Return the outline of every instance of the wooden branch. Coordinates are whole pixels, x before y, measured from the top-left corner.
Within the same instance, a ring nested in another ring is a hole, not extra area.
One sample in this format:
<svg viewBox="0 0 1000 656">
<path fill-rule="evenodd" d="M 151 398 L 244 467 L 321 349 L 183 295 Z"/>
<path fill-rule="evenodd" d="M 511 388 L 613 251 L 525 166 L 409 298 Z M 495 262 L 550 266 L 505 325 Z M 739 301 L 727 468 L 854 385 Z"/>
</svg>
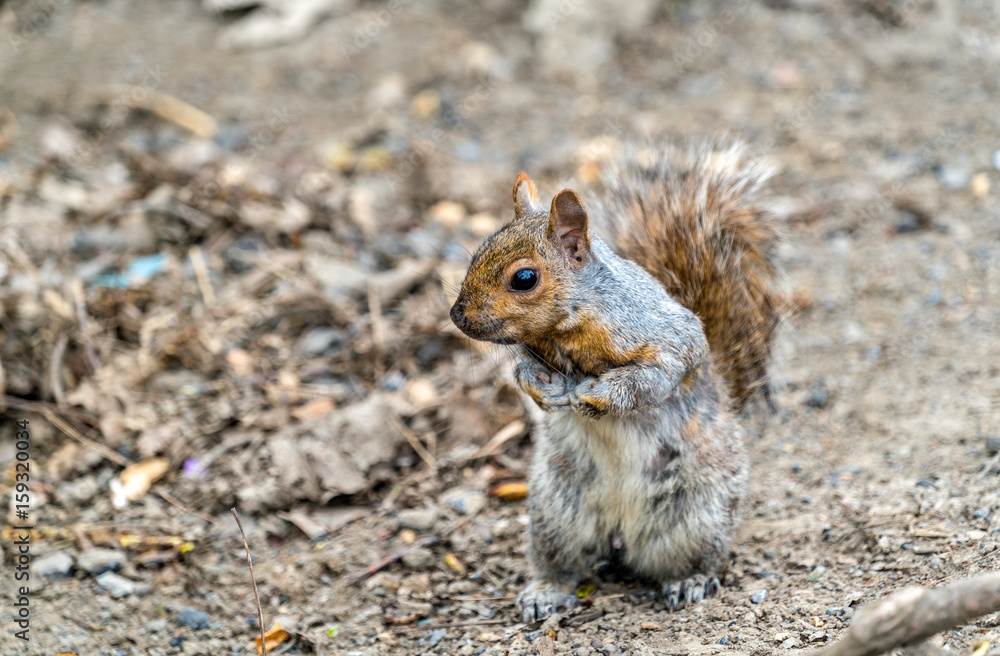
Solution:
<svg viewBox="0 0 1000 656">
<path fill-rule="evenodd" d="M 832 645 L 814 652 L 812 656 L 877 656 L 899 647 L 916 644 L 940 632 L 965 624 L 978 617 L 1000 610 L 1000 573 L 992 573 L 964 580 L 941 588 L 906 588 L 862 608 L 854 617 L 846 636 Z"/>
</svg>

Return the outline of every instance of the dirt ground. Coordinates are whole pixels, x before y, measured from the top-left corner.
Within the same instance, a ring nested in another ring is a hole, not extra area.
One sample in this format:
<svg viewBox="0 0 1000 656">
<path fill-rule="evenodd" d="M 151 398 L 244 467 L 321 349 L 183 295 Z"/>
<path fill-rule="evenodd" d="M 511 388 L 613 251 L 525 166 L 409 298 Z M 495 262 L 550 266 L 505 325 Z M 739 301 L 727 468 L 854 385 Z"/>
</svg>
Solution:
<svg viewBox="0 0 1000 656">
<path fill-rule="evenodd" d="M 0 654 L 248 654 L 259 626 L 243 546 L 228 508 L 239 507 L 252 550 L 265 627 L 285 627 L 269 654 L 691 654 L 808 652 L 842 636 L 857 608 L 905 585 L 936 585 L 1000 568 L 1000 333 L 1000 40 L 1000 9 L 992 2 L 941 0 L 642 2 L 621 6 L 597 0 L 293 2 L 264 5 L 55 0 L 0 4 L 0 406 L 0 492 L 15 498 L 18 419 L 30 428 L 30 641 L 17 639 L 15 501 L 1 533 Z M 472 248 L 510 215 L 509 189 L 519 169 L 531 173 L 544 194 L 596 184 L 598 164 L 624 142 L 652 137 L 691 141 L 728 131 L 781 168 L 771 188 L 788 239 L 779 253 L 798 312 L 788 318 L 776 367 L 779 413 L 753 424 L 751 501 L 720 596 L 669 614 L 636 583 L 600 579 L 582 608 L 533 626 L 519 623 L 512 600 L 525 579 L 525 506 L 517 493 L 531 455 L 530 422 L 502 351 L 468 342 L 451 326 L 446 313 Z M 986 641 L 1000 654 L 1000 614 L 939 636 L 959 655 Z M 396 559 L 374 575 L 364 570 L 390 555 Z"/>
</svg>

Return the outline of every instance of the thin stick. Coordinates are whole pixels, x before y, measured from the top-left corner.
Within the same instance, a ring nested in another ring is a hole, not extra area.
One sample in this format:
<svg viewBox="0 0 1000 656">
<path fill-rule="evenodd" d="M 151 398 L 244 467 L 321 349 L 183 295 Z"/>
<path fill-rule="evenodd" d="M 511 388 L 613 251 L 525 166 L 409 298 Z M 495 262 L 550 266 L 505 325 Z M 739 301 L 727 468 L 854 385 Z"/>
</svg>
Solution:
<svg viewBox="0 0 1000 656">
<path fill-rule="evenodd" d="M 432 472 L 436 472 L 438 467 L 435 457 L 428 451 L 413 432 L 403 422 L 393 415 L 392 418 L 394 424 L 417 454 L 430 468 Z"/>
<path fill-rule="evenodd" d="M 405 555 L 419 548 L 432 545 L 439 540 L 438 535 L 431 535 L 416 541 L 411 545 L 388 556 L 376 562 L 364 569 L 360 570 L 348 575 L 348 581 L 354 582 L 378 572 L 399 560 Z"/>
<path fill-rule="evenodd" d="M 197 517 L 218 527 L 222 528 L 223 524 L 210 515 L 187 505 L 171 495 L 161 486 L 157 486 L 155 490 L 163 499 L 172 505 L 187 513 Z"/>
<path fill-rule="evenodd" d="M 65 391 L 63 387 L 61 373 L 63 361 L 69 339 L 67 334 L 63 332 L 59 336 L 53 350 L 49 365 L 49 379 L 52 392 L 58 406 L 62 407 L 66 405 L 66 398 Z"/>
<path fill-rule="evenodd" d="M 100 362 L 97 356 L 90 327 L 82 281 L 78 278 L 74 278 L 71 284 L 80 332 L 91 373 L 96 372 L 100 367 Z"/>
<path fill-rule="evenodd" d="M 98 422 L 96 418 L 86 413 L 70 407 L 61 408 L 54 404 L 46 402 L 36 401 L 30 401 L 14 396 L 2 395 L 0 398 L 0 405 L 7 406 L 20 410 L 41 414 L 52 413 L 74 418 L 86 422 L 92 426 L 96 426 Z"/>
<path fill-rule="evenodd" d="M 492 619 L 488 620 L 477 620 L 461 622 L 456 622 L 444 624 L 430 624 L 421 626 L 405 627 L 398 627 L 394 629 L 394 633 L 403 633 L 426 630 L 444 629 L 491 625 L 504 624 L 510 622 L 505 619 Z"/>
<path fill-rule="evenodd" d="M 368 296 L 369 312 L 372 329 L 372 336 L 374 345 L 378 351 L 383 351 L 386 340 L 386 332 L 385 323 L 381 309 L 381 300 L 379 296 L 377 285 L 373 279 L 368 286 Z"/>
<path fill-rule="evenodd" d="M 210 308 L 216 304 L 216 298 L 212 287 L 207 264 L 202 249 L 197 245 L 193 245 L 189 250 L 189 257 L 193 267 L 196 279 L 204 301 L 205 305 Z"/>
<path fill-rule="evenodd" d="M 41 408 L 40 410 L 47 420 L 62 431 L 68 436 L 87 448 L 91 449 L 106 459 L 123 467 L 127 467 L 132 464 L 131 461 L 102 444 L 85 436 L 76 429 L 50 410 L 46 408 Z"/>
<path fill-rule="evenodd" d="M 504 444 L 511 439 L 524 433 L 526 426 L 523 421 L 518 419 L 509 423 L 499 430 L 470 460 L 496 455 L 500 452 Z"/>
<path fill-rule="evenodd" d="M 248 564 L 258 615 L 262 656 L 266 656 L 267 653 L 266 648 L 264 623 L 262 609 L 260 601 L 258 589 L 253 572 L 251 552 L 236 508 L 234 506 L 231 511 L 237 523 L 246 551 Z"/>
<path fill-rule="evenodd" d="M 1000 610 L 1000 573 L 992 573 L 968 579 L 940 588 L 906 588 L 862 608 L 854 617 L 846 636 L 832 645 L 814 652 L 811 656 L 874 656 L 888 652 L 898 647 L 916 644 L 938 633 L 966 623 L 978 617 Z"/>
</svg>

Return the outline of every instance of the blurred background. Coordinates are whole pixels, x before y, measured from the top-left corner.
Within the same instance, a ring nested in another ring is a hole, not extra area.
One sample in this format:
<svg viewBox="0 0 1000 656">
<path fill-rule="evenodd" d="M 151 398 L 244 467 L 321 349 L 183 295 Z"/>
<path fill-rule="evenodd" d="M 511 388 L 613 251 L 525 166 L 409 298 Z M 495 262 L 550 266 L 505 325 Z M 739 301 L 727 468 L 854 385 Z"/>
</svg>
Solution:
<svg viewBox="0 0 1000 656">
<path fill-rule="evenodd" d="M 501 348 L 470 343 L 449 324 L 447 311 L 475 245 L 511 217 L 510 185 L 523 168 L 547 198 L 565 186 L 600 191 L 600 165 L 626 142 L 662 138 L 688 144 L 727 133 L 779 167 L 771 195 L 788 238 L 779 255 L 788 275 L 790 317 L 777 374 L 781 409 L 750 443 L 756 470 L 747 524 L 721 599 L 672 615 L 603 586 L 583 622 L 562 625 L 551 648 L 560 653 L 625 653 L 639 640 L 658 653 L 716 653 L 722 644 L 795 648 L 836 638 L 855 605 L 906 583 L 933 581 L 997 565 L 1000 274 L 1000 220 L 996 189 L 1000 159 L 1000 7 L 986 0 L 762 0 L 712 1 L 498 0 L 476 3 L 423 0 L 6 1 L 0 9 L 0 491 L 13 491 L 16 420 L 30 421 L 34 611 L 40 627 L 27 652 L 0 645 L 0 653 L 246 653 L 257 628 L 242 551 L 228 508 L 240 507 L 255 552 L 267 627 L 279 616 L 288 634 L 274 638 L 286 653 L 477 653 L 536 649 L 537 628 L 516 625 L 511 600 L 523 577 L 524 480 L 531 449 L 530 421 Z M 768 589 L 769 614 L 745 601 L 758 588 Z M 351 577 L 389 555 L 384 572 Z M 4 603 L 0 626 L 14 628 L 11 604 Z M 958 631 L 947 639 L 968 647 L 975 635 Z M 13 532 L 0 538 L 10 565 Z"/>
</svg>

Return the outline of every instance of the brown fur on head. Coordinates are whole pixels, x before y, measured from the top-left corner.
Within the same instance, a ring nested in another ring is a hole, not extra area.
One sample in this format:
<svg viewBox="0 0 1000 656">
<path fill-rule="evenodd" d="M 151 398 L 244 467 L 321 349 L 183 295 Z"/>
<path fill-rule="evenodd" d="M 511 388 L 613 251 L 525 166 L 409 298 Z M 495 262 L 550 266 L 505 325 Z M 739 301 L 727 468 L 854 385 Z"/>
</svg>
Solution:
<svg viewBox="0 0 1000 656">
<path fill-rule="evenodd" d="M 533 336 L 548 334 L 569 315 L 560 302 L 565 293 L 568 276 L 586 264 L 590 250 L 587 215 L 579 198 L 573 191 L 564 190 L 555 196 L 548 212 L 540 205 L 537 189 L 526 173 L 521 172 L 513 187 L 514 219 L 484 241 L 474 255 L 458 297 L 450 312 L 452 320 L 466 335 L 479 340 L 511 344 L 522 344 Z"/>
</svg>

